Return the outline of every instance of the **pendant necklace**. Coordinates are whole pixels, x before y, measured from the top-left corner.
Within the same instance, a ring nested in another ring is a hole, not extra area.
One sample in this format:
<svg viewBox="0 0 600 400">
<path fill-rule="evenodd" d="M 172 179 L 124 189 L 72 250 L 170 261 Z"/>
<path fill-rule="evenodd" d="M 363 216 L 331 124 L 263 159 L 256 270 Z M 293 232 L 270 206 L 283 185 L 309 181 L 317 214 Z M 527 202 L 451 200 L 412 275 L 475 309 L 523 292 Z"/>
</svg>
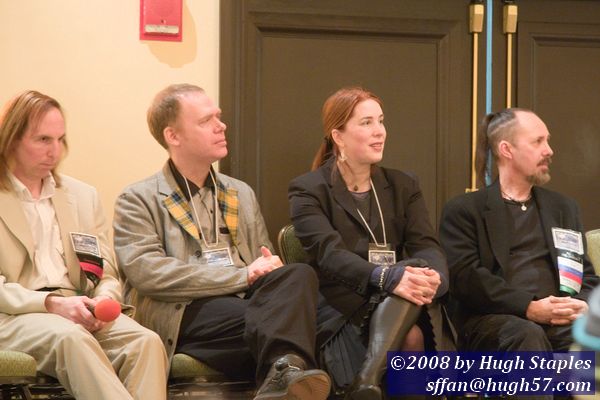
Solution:
<svg viewBox="0 0 600 400">
<path fill-rule="evenodd" d="M 508 200 L 513 202 L 518 203 L 522 206 L 520 207 L 522 211 L 526 211 L 527 210 L 527 206 L 526 203 L 530 200 L 532 196 L 531 191 L 528 196 L 524 201 L 520 201 L 515 199 L 510 196 L 505 192 L 501 190 L 501 192 L 504 198 L 508 199 Z"/>
</svg>

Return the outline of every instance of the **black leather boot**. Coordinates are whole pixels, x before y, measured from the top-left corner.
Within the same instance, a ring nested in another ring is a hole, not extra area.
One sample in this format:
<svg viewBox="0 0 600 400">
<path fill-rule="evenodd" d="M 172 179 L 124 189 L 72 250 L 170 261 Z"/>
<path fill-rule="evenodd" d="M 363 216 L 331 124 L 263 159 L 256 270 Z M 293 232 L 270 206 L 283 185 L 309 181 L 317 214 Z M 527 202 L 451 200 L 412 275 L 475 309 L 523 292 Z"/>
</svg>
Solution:
<svg viewBox="0 0 600 400">
<path fill-rule="evenodd" d="M 387 352 L 399 349 L 409 331 L 416 322 L 422 308 L 413 303 L 394 295 L 390 295 L 377 306 L 371 317 L 369 325 L 369 342 L 366 357 L 361 369 L 348 390 L 345 399 L 350 400 L 382 400 L 381 382 L 387 363 Z"/>
</svg>

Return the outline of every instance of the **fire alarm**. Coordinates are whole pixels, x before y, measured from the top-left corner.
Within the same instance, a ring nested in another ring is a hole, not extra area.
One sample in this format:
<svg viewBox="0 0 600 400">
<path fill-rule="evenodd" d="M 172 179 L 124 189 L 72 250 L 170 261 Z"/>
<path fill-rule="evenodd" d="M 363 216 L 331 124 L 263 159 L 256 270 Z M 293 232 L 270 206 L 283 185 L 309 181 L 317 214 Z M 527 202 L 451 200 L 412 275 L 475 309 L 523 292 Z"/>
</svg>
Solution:
<svg viewBox="0 0 600 400">
<path fill-rule="evenodd" d="M 140 0 L 140 40 L 178 41 L 182 41 L 182 0 Z"/>
</svg>

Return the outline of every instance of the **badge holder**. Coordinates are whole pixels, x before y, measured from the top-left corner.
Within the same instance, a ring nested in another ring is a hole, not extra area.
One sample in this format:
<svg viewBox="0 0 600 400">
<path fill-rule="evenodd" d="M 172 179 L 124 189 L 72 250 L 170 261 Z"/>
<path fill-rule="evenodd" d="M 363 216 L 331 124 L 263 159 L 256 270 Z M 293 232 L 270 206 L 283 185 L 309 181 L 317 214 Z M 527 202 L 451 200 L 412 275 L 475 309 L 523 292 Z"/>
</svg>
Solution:
<svg viewBox="0 0 600 400">
<path fill-rule="evenodd" d="M 552 228 L 553 241 L 558 253 L 557 261 L 559 276 L 559 290 L 569 295 L 575 295 L 580 292 L 582 286 L 583 274 L 583 241 L 581 232 L 566 229 Z"/>
<path fill-rule="evenodd" d="M 98 237 L 84 233 L 70 232 L 70 236 L 73 249 L 79 262 L 81 270 L 83 270 L 87 278 L 96 286 L 103 277 L 103 259 L 100 250 L 100 246 Z"/>
<path fill-rule="evenodd" d="M 230 247 L 226 245 L 226 247 L 202 249 L 202 256 L 206 261 L 207 264 L 211 266 L 216 266 L 220 267 L 233 266 L 234 264 L 232 259 Z"/>
<path fill-rule="evenodd" d="M 371 263 L 382 266 L 391 266 L 396 264 L 396 255 L 395 251 L 391 250 L 391 246 L 389 243 L 384 245 L 380 245 L 375 243 L 369 243 L 368 259 Z"/>
</svg>

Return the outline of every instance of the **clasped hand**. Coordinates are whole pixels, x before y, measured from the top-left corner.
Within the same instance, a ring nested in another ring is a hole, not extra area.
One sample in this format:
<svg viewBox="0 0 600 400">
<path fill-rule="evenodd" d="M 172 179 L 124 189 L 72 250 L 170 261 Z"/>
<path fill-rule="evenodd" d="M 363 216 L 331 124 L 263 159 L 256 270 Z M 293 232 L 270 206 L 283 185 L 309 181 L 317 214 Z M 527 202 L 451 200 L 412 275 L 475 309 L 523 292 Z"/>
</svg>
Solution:
<svg viewBox="0 0 600 400">
<path fill-rule="evenodd" d="M 550 296 L 537 300 L 531 301 L 526 311 L 526 315 L 527 319 L 543 324 L 556 325 L 568 325 L 577 318 L 588 310 L 588 304 L 581 300 L 570 297 L 561 297 Z"/>
<path fill-rule="evenodd" d="M 418 267 L 406 266 L 404 273 L 400 281 L 393 291 L 394 294 L 418 305 L 423 305 L 432 303 L 434 297 L 441 282 L 440 276 L 438 272 L 428 267 Z"/>
</svg>

